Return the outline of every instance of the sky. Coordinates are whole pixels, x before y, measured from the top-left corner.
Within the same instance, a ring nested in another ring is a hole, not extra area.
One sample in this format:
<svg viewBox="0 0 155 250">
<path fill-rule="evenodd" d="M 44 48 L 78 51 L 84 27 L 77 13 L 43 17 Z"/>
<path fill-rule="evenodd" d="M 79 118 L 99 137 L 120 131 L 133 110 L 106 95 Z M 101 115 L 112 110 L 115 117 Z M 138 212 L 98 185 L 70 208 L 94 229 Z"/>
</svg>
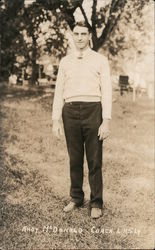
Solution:
<svg viewBox="0 0 155 250">
<path fill-rule="evenodd" d="M 24 0 L 25 7 L 26 6 L 27 6 L 33 3 L 34 2 L 36 1 L 34 0 Z"/>
<path fill-rule="evenodd" d="M 84 0 L 83 3 L 83 7 L 85 11 L 87 16 L 90 23 L 91 25 L 91 18 L 92 6 L 93 0 Z M 97 3 L 97 10 L 98 10 L 102 7 L 103 7 L 108 4 L 111 0 L 98 0 Z M 83 20 L 83 17 L 79 8 L 78 7 L 74 14 L 76 20 L 79 21 Z"/>
</svg>

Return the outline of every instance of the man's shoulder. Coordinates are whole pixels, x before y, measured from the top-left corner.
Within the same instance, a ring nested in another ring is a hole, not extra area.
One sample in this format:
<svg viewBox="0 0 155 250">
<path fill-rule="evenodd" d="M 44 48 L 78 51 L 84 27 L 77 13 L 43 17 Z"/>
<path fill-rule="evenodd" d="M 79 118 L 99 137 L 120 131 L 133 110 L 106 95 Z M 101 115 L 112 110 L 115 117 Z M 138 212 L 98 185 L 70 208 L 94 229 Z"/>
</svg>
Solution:
<svg viewBox="0 0 155 250">
<path fill-rule="evenodd" d="M 93 50 L 91 50 L 92 55 L 97 58 L 103 60 L 108 60 L 108 59 L 105 55 Z"/>
<path fill-rule="evenodd" d="M 60 62 L 64 63 L 69 61 L 71 57 L 71 54 L 69 54 L 67 55 L 63 57 L 62 57 Z"/>
<path fill-rule="evenodd" d="M 62 65 L 63 65 L 69 62 L 71 58 L 71 55 L 69 54 L 61 58 L 60 63 Z"/>
</svg>

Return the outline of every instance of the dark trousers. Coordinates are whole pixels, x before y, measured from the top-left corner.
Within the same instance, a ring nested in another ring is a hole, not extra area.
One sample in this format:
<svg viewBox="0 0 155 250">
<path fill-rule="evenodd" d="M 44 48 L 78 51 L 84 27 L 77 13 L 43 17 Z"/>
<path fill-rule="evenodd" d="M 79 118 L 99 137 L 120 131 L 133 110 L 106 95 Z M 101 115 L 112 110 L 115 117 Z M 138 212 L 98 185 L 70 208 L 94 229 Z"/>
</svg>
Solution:
<svg viewBox="0 0 155 250">
<path fill-rule="evenodd" d="M 102 191 L 103 187 L 102 180 L 102 141 L 99 140 L 98 135 L 98 129 L 102 122 L 102 110 L 100 102 L 72 102 L 70 103 L 65 103 L 63 107 L 62 115 L 67 146 L 69 155 L 70 163 L 70 174 L 71 182 L 70 195 L 72 199 L 77 205 L 82 205 L 84 198 L 84 193 L 82 188 L 83 184 L 83 179 L 84 147 L 85 147 L 87 161 L 88 165 L 89 173 L 89 181 L 91 193 L 90 196 L 90 207 L 97 207 L 101 208 L 103 203 L 102 198 Z"/>
</svg>

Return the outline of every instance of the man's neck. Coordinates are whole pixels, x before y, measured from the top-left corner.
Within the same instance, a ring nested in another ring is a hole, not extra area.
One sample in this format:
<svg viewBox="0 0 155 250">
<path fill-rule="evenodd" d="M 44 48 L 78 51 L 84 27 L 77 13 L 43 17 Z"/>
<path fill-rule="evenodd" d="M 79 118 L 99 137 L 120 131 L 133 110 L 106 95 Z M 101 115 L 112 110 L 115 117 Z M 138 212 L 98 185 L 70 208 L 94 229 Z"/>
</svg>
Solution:
<svg viewBox="0 0 155 250">
<path fill-rule="evenodd" d="M 77 48 L 77 50 L 76 48 L 77 52 L 83 52 L 87 51 L 90 47 L 88 46 L 86 47 L 81 49 Z"/>
<path fill-rule="evenodd" d="M 76 49 L 74 52 L 75 56 L 79 59 L 81 59 L 86 55 L 89 53 L 90 48 L 88 45 L 86 48 L 79 50 L 81 49 Z"/>
</svg>

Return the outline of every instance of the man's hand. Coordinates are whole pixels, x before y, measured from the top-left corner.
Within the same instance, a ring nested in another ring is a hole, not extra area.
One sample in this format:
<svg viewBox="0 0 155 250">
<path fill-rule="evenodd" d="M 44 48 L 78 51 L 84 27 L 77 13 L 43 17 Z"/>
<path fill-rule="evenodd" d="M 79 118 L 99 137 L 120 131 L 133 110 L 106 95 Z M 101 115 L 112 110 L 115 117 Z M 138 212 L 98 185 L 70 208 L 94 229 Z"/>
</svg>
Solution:
<svg viewBox="0 0 155 250">
<path fill-rule="evenodd" d="M 109 126 L 110 122 L 110 120 L 108 119 L 107 119 L 103 120 L 103 121 L 99 128 L 98 132 L 99 140 L 103 140 L 107 138 L 110 134 Z"/>
<path fill-rule="evenodd" d="M 63 134 L 63 132 L 61 124 L 59 120 L 53 120 L 52 131 L 53 135 L 58 139 L 60 139 L 60 136 L 64 135 Z"/>
</svg>

